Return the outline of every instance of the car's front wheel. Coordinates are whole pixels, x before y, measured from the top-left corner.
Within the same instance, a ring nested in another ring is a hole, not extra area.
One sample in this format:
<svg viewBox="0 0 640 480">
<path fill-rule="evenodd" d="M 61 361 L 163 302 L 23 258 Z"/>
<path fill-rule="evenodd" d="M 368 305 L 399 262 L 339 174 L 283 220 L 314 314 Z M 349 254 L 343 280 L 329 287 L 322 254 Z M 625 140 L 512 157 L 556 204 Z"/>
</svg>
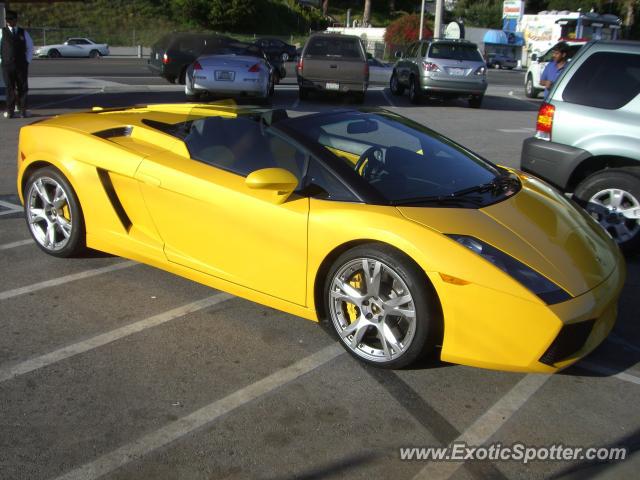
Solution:
<svg viewBox="0 0 640 480">
<path fill-rule="evenodd" d="M 391 76 L 390 83 L 390 90 L 393 95 L 401 96 L 404 92 L 404 87 L 400 83 L 397 75 L 395 71 Z"/>
<path fill-rule="evenodd" d="M 44 167 L 34 172 L 29 178 L 24 188 L 25 217 L 30 233 L 40 248 L 50 255 L 61 257 L 68 257 L 78 254 L 84 249 L 85 241 L 84 221 L 80 205 L 75 192 L 63 174 L 54 167 Z"/>
<path fill-rule="evenodd" d="M 480 108 L 482 104 L 483 99 L 483 95 L 474 95 L 469 98 L 468 102 L 470 107 L 473 108 Z"/>
<path fill-rule="evenodd" d="M 334 331 L 341 343 L 350 354 L 366 363 L 385 368 L 402 368 L 412 363 L 433 347 L 436 329 L 433 313 L 434 299 L 427 289 L 425 276 L 411 260 L 388 246 L 376 244 L 368 244 L 353 248 L 337 258 L 330 270 L 325 283 L 324 293 L 325 307 Z"/>
<path fill-rule="evenodd" d="M 535 87 L 533 83 L 533 79 L 531 75 L 528 75 L 525 84 L 525 93 L 528 98 L 535 98 L 538 96 L 538 92 Z"/>
<path fill-rule="evenodd" d="M 60 52 L 56 49 L 51 49 L 48 53 L 48 57 L 51 58 L 57 58 L 61 57 L 61 56 Z"/>
<path fill-rule="evenodd" d="M 607 231 L 624 251 L 640 251 L 640 169 L 630 169 L 609 169 L 598 172 L 588 177 L 578 185 L 575 194 L 588 212 Z"/>
<path fill-rule="evenodd" d="M 101 57 L 101 53 L 97 50 L 93 49 L 95 50 L 91 50 L 90 54 L 89 52 L 89 57 L 92 58 L 97 58 Z"/>
</svg>

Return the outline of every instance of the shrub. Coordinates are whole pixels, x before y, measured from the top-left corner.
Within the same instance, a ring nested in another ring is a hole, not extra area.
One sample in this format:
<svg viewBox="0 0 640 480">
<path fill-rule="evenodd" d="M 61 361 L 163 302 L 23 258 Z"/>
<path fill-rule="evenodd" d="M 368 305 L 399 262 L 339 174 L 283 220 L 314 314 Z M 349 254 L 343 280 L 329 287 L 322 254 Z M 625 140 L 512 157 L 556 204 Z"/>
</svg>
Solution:
<svg viewBox="0 0 640 480">
<path fill-rule="evenodd" d="M 391 49 L 404 46 L 412 42 L 417 41 L 419 37 L 420 21 L 419 15 L 415 14 L 407 14 L 392 22 L 386 29 L 384 37 L 385 42 L 391 46 Z M 429 38 L 433 36 L 433 31 L 430 27 L 431 22 L 425 18 L 422 38 Z"/>
</svg>

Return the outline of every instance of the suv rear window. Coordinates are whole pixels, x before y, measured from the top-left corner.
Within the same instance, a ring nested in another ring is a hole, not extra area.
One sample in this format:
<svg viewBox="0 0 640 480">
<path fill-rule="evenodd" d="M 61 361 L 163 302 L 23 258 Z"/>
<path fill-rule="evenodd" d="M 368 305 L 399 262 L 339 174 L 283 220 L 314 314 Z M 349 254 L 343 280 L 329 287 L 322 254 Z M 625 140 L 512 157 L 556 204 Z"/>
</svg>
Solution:
<svg viewBox="0 0 640 480">
<path fill-rule="evenodd" d="M 359 40 L 354 38 L 319 37 L 315 37 L 310 40 L 305 54 L 311 56 L 325 56 L 349 58 L 362 58 L 361 50 L 359 44 Z"/>
<path fill-rule="evenodd" d="M 475 46 L 449 43 L 436 43 L 431 46 L 429 57 L 434 58 L 473 61 L 483 62 L 483 59 Z"/>
<path fill-rule="evenodd" d="M 618 109 L 625 105 L 640 93 L 640 55 L 624 53 L 598 52 L 590 56 L 579 68 L 571 78 L 563 92 L 563 100 L 567 102 L 604 109 Z"/>
</svg>

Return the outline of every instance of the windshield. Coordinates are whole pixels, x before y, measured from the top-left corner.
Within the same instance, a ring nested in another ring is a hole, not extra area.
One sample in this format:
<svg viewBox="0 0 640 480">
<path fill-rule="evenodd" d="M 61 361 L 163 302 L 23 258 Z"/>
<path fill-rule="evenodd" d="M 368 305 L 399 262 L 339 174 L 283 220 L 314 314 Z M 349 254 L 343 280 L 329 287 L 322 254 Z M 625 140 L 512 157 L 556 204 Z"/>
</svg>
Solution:
<svg viewBox="0 0 640 480">
<path fill-rule="evenodd" d="M 503 176 L 504 172 L 442 136 L 409 120 L 389 112 L 371 113 L 355 111 L 324 114 L 298 118 L 287 123 L 302 136 L 325 147 L 343 163 L 354 169 L 360 177 L 392 204 L 400 204 L 434 200 L 438 201 L 467 193 L 475 187 L 483 187 Z"/>
</svg>

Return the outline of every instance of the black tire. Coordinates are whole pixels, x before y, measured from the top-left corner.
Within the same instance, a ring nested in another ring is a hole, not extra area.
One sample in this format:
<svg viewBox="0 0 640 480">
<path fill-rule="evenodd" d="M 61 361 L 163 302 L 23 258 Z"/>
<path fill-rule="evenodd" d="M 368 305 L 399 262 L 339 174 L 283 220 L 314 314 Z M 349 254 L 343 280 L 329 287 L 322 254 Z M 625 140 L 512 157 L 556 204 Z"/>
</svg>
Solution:
<svg viewBox="0 0 640 480">
<path fill-rule="evenodd" d="M 49 49 L 48 56 L 50 58 L 60 58 L 61 56 L 60 52 L 56 49 L 51 49 L 50 51 Z"/>
<path fill-rule="evenodd" d="M 398 80 L 396 72 L 393 72 L 393 73 L 390 80 L 390 90 L 393 95 L 399 96 L 403 94 L 405 89 L 405 87 L 404 86 L 400 84 L 399 80 Z"/>
<path fill-rule="evenodd" d="M 479 108 L 481 107 L 484 95 L 474 95 L 469 98 L 468 102 L 470 107 L 473 108 Z"/>
<path fill-rule="evenodd" d="M 533 83 L 533 79 L 531 75 L 528 75 L 525 84 L 525 95 L 529 98 L 537 98 L 539 92 L 535 87 Z"/>
<path fill-rule="evenodd" d="M 97 50 L 96 51 L 95 49 L 90 51 L 89 56 L 91 58 L 99 58 L 101 57 L 101 53 Z"/>
<path fill-rule="evenodd" d="M 49 166 L 37 170 L 31 174 L 25 185 L 23 193 L 25 202 L 24 213 L 29 231 L 39 248 L 50 255 L 58 257 L 69 257 L 77 255 L 85 249 L 85 227 L 82 210 L 74 190 L 64 175 L 56 168 Z M 55 198 L 59 199 L 54 203 Z M 63 198 L 60 193 L 64 194 Z"/>
<path fill-rule="evenodd" d="M 180 84 L 184 85 L 186 82 L 186 75 L 187 67 L 184 67 L 182 70 L 178 79 L 179 84 Z"/>
<path fill-rule="evenodd" d="M 201 97 L 201 94 L 199 93 L 193 93 L 191 94 L 185 94 L 186 100 L 189 102 L 196 102 L 200 101 Z"/>
<path fill-rule="evenodd" d="M 409 84 L 409 100 L 414 104 L 419 104 L 422 99 L 422 95 L 421 95 L 419 82 L 415 76 L 411 76 Z"/>
<path fill-rule="evenodd" d="M 308 99 L 309 95 L 309 93 L 305 88 L 301 87 L 299 87 L 299 98 L 300 100 L 304 100 Z"/>
<path fill-rule="evenodd" d="M 323 293 L 325 308 L 331 329 L 343 347 L 353 356 L 364 363 L 383 368 L 404 368 L 434 348 L 438 330 L 438 321 L 435 315 L 437 301 L 427 287 L 424 272 L 406 256 L 387 245 L 373 243 L 358 246 L 345 252 L 336 259 L 326 277 Z M 345 300 L 348 296 L 340 294 L 341 286 L 344 282 L 359 292 L 360 306 Z M 369 267 L 369 275 L 375 274 L 375 268 L 379 267 L 380 282 L 365 286 L 363 263 L 365 258 Z M 381 331 L 384 327 L 392 333 L 396 345 L 381 341 Z M 403 313 L 393 314 L 384 313 L 377 305 L 392 307 Z M 410 298 L 403 303 L 391 304 L 397 298 Z M 360 274 L 360 285 L 354 282 Z M 353 335 L 344 331 L 352 328 Z"/>
<path fill-rule="evenodd" d="M 640 219 L 630 219 L 623 216 L 621 211 L 630 208 L 640 208 L 640 169 L 608 169 L 592 174 L 580 183 L 575 191 L 575 195 L 586 210 L 604 228 L 608 231 L 623 251 L 628 252 L 640 252 Z M 614 190 L 622 191 L 620 206 L 615 206 L 611 212 L 606 207 L 611 205 L 611 195 L 606 192 Z"/>
<path fill-rule="evenodd" d="M 356 104 L 363 104 L 365 100 L 365 96 L 366 96 L 365 92 L 355 92 L 353 95 L 353 99 Z"/>
</svg>

